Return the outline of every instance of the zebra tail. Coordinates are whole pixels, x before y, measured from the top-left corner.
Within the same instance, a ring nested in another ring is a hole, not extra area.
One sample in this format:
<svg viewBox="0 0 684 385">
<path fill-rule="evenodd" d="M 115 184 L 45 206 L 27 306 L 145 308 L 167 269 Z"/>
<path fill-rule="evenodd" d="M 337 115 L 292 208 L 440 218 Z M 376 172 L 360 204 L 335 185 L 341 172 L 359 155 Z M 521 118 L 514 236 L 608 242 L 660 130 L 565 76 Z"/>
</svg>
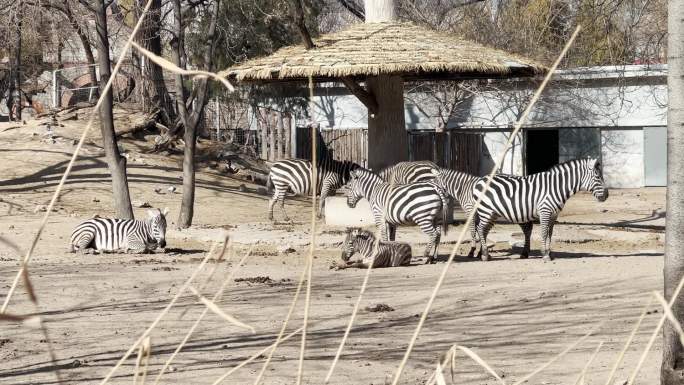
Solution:
<svg viewBox="0 0 684 385">
<path fill-rule="evenodd" d="M 266 182 L 266 189 L 269 194 L 273 191 L 273 184 L 272 179 L 270 171 L 269 173 Z"/>
<path fill-rule="evenodd" d="M 448 228 L 451 216 L 449 214 L 449 210 L 450 206 L 448 198 L 445 192 L 438 186 L 436 186 L 436 190 L 441 198 L 442 204 L 442 212 L 443 232 L 444 236 L 448 234 Z"/>
</svg>

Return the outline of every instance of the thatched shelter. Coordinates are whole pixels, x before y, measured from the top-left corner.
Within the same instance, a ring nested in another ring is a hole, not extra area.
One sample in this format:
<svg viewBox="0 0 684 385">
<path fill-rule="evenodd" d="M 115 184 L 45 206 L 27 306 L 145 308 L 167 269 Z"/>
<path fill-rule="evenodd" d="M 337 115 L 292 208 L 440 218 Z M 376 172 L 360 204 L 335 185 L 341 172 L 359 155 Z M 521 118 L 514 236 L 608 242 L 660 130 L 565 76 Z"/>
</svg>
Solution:
<svg viewBox="0 0 684 385">
<path fill-rule="evenodd" d="M 368 128 L 368 165 L 376 170 L 409 158 L 408 141 L 404 117 L 404 80 L 429 80 L 515 77 L 533 76 L 544 71 L 544 67 L 534 61 L 475 43 L 456 36 L 430 30 L 412 23 L 394 21 L 394 0 L 375 0 L 366 2 L 366 23 L 361 23 L 339 32 L 324 35 L 314 41 L 314 47 L 308 50 L 303 45 L 282 48 L 270 56 L 250 60 L 223 71 L 227 77 L 240 82 L 254 82 L 305 81 L 310 75 L 316 82 L 341 81 L 369 109 Z"/>
<path fill-rule="evenodd" d="M 306 80 L 310 75 L 319 81 L 330 81 L 334 78 L 352 77 L 364 79 L 368 76 L 397 75 L 407 79 L 482 78 L 530 76 L 542 72 L 544 67 L 530 60 L 451 35 L 427 29 L 409 22 L 383 22 L 379 23 L 358 23 L 341 32 L 328 34 L 314 40 L 316 48 L 308 50 L 303 46 L 293 46 L 282 48 L 269 56 L 250 60 L 230 68 L 226 74 L 231 78 L 240 81 Z"/>
</svg>

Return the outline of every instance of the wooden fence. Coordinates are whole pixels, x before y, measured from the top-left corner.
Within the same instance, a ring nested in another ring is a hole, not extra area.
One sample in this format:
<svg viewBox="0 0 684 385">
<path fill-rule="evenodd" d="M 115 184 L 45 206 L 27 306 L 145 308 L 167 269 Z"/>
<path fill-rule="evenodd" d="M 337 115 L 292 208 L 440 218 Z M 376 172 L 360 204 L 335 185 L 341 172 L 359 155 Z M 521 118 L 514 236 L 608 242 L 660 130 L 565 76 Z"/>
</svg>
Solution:
<svg viewBox="0 0 684 385">
<path fill-rule="evenodd" d="M 413 131 L 409 133 L 409 155 L 411 160 L 429 160 L 434 162 L 440 166 L 457 170 L 479 176 L 480 154 L 482 150 L 482 136 L 479 134 L 475 134 L 455 132 L 423 132 Z"/>
<path fill-rule="evenodd" d="M 318 151 L 317 155 L 319 159 L 325 154 L 332 157 L 337 160 L 345 160 L 352 161 L 364 167 L 367 167 L 367 144 L 368 142 L 366 129 L 338 129 L 334 130 L 320 130 L 317 137 Z M 296 157 L 306 159 L 311 159 L 311 132 L 309 127 L 297 127 L 296 132 L 297 143 L 296 148 Z"/>
<path fill-rule="evenodd" d="M 291 114 L 264 108 L 259 108 L 257 114 L 256 120 L 257 126 L 257 132 L 259 136 L 258 151 L 261 159 L 272 161 L 291 158 L 295 152 L 292 146 L 294 142 L 292 133 L 293 119 Z"/>
</svg>

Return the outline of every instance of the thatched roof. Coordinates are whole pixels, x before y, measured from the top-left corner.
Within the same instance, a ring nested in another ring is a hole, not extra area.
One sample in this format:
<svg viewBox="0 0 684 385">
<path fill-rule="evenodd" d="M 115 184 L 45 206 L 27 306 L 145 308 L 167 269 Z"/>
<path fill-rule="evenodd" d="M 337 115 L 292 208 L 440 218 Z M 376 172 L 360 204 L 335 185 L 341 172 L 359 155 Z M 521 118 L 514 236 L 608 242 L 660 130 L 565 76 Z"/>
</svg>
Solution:
<svg viewBox="0 0 684 385">
<path fill-rule="evenodd" d="M 315 48 L 307 51 L 303 45 L 286 47 L 269 56 L 250 60 L 223 71 L 230 78 L 240 80 L 275 80 L 304 79 L 310 76 L 318 78 L 361 77 L 383 74 L 401 75 L 406 77 L 423 79 L 453 77 L 505 77 L 528 76 L 543 72 L 546 68 L 531 60 L 499 50 L 486 47 L 459 37 L 426 29 L 411 23 L 387 22 L 356 24 L 343 31 L 324 35 L 315 40 Z"/>
</svg>

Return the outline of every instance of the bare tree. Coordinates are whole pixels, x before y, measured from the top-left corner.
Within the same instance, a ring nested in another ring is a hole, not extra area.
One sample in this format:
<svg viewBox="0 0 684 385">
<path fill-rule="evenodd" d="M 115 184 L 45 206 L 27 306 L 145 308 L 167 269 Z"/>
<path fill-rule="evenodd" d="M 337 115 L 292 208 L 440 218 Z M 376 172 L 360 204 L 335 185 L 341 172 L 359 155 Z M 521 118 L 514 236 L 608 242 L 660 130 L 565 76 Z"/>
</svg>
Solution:
<svg viewBox="0 0 684 385">
<path fill-rule="evenodd" d="M 203 78 L 195 82 L 192 92 L 195 96 L 194 102 L 188 102 L 189 95 L 184 83 L 184 76 L 176 75 L 176 86 L 178 115 L 184 130 L 183 140 L 184 144 L 182 202 L 178 222 L 178 228 L 186 228 L 191 225 L 194 213 L 195 175 L 195 157 L 198 125 L 208 98 L 208 86 L 207 79 Z M 185 20 L 180 0 L 172 0 L 174 14 L 173 31 L 174 35 L 171 42 L 173 60 L 178 67 L 186 68 L 188 56 L 186 52 L 185 32 L 191 22 Z M 206 70 L 211 70 L 218 37 L 216 33 L 220 2 L 217 0 L 211 8 L 209 19 L 209 25 L 205 37 L 203 47 L 203 64 Z"/>
<path fill-rule="evenodd" d="M 684 276 L 684 210 L 684 133 L 682 129 L 684 125 L 684 0 L 669 0 L 668 45 L 668 126 L 667 161 L 668 167 L 667 204 L 664 275 L 664 288 L 665 298 L 669 300 L 679 282 Z M 661 370 L 661 385 L 684 384 L 684 348 L 680 342 L 677 330 L 668 322 L 664 327 L 663 355 Z M 680 322 L 684 321 L 684 298 L 680 295 L 673 305 L 673 313 Z"/>
<path fill-rule="evenodd" d="M 113 97 L 111 87 L 104 96 L 99 112 L 101 133 L 108 167 L 111 174 L 116 213 L 118 218 L 132 219 L 134 217 L 131 205 L 126 170 L 126 158 L 121 156 L 118 148 L 113 119 Z M 100 92 L 102 93 L 106 84 L 111 76 L 111 64 L 109 54 L 109 43 L 107 19 L 107 7 L 112 3 L 101 0 L 81 0 L 82 4 L 88 8 L 95 16 L 96 34 L 96 42 L 98 61 L 98 65 L 100 72 Z"/>
</svg>

